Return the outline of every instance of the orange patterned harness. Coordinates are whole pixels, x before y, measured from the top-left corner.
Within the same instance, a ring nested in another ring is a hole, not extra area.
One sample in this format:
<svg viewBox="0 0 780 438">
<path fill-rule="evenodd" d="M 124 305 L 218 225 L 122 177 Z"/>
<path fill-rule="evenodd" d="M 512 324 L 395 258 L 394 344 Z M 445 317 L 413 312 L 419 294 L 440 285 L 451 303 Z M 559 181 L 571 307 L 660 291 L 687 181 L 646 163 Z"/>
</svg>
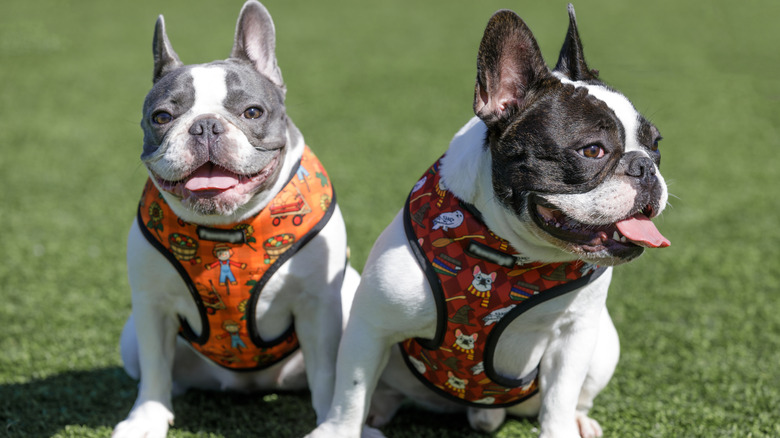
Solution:
<svg viewBox="0 0 780 438">
<path fill-rule="evenodd" d="M 257 370 L 271 366 L 295 351 L 299 346 L 293 323 L 285 333 L 274 340 L 265 341 L 257 331 L 255 321 L 256 304 L 264 286 L 278 269 L 325 226 L 335 207 L 335 194 L 327 174 L 320 162 L 307 146 L 295 173 L 287 184 L 261 212 L 243 222 L 225 226 L 207 227 L 184 222 L 174 214 L 151 180 L 147 181 L 138 209 L 138 221 L 143 234 L 175 267 L 188 287 L 200 314 L 202 330 L 198 336 L 180 315 L 180 335 L 198 351 L 219 365 L 235 370 Z"/>
</svg>

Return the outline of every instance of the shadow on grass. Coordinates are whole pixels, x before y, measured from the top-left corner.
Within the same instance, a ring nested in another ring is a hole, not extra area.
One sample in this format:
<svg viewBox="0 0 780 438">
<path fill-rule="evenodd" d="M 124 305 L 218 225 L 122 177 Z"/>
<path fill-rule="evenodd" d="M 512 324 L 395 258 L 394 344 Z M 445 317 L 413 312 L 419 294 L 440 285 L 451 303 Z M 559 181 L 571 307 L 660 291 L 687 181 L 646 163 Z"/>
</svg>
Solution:
<svg viewBox="0 0 780 438">
<path fill-rule="evenodd" d="M 136 383 L 119 367 L 92 370 L 68 372 L 26 383 L 0 385 L 0 436 L 41 438 L 61 434 L 67 436 L 108 436 L 114 425 L 126 416 L 136 397 Z M 315 420 L 308 393 L 254 394 L 191 391 L 173 400 L 177 423 L 168 436 L 265 436 L 277 438 L 301 437 L 313 429 Z M 492 436 L 471 431 L 465 414 L 436 414 L 405 405 L 389 425 L 382 429 L 388 437 L 443 438 L 472 438 Z M 75 435 L 67 428 L 77 427 L 80 432 Z"/>
<path fill-rule="evenodd" d="M 506 423 L 496 433 L 484 433 L 473 430 L 470 426 L 465 412 L 459 413 L 436 413 L 418 408 L 407 401 L 390 423 L 381 429 L 388 438 L 399 437 L 432 438 L 481 438 L 501 436 L 524 437 L 536 436 L 538 433 L 526 434 L 524 432 L 533 428 L 533 422 L 526 419 L 513 419 Z M 516 430 L 515 425 L 520 425 L 520 430 Z"/>
<path fill-rule="evenodd" d="M 0 435 L 6 437 L 50 437 L 72 425 L 95 430 L 94 436 L 106 436 L 117 422 L 121 421 L 128 413 L 136 397 L 136 382 L 129 378 L 120 367 L 68 372 L 26 383 L 0 385 Z M 246 394 L 191 391 L 173 400 L 177 424 L 172 430 L 174 436 L 177 432 L 199 434 L 203 433 L 230 436 L 246 436 L 301 437 L 314 427 L 315 419 L 309 401 L 309 393 L 277 394 Z"/>
</svg>

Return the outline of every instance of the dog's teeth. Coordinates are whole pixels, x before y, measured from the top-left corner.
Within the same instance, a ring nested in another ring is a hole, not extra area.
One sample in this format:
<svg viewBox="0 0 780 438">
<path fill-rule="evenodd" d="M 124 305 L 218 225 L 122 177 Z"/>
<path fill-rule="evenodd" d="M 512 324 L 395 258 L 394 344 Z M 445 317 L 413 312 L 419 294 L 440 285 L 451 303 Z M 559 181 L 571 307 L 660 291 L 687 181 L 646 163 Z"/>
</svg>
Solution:
<svg viewBox="0 0 780 438">
<path fill-rule="evenodd" d="M 618 241 L 620 240 L 620 236 L 617 231 L 614 231 L 613 234 L 612 239 Z"/>
<path fill-rule="evenodd" d="M 626 243 L 627 242 L 627 238 L 624 236 L 623 235 L 620 239 L 620 240 L 622 243 Z"/>
</svg>

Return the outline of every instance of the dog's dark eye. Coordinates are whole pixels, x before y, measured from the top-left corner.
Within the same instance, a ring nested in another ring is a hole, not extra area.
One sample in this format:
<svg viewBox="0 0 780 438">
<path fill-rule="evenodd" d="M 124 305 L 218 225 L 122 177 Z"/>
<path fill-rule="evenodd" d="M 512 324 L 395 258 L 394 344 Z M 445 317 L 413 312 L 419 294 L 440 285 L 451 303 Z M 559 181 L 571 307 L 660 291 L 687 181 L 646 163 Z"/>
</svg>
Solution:
<svg viewBox="0 0 780 438">
<path fill-rule="evenodd" d="M 596 144 L 592 144 L 582 148 L 577 151 L 581 156 L 594 159 L 603 157 L 606 153 L 604 149 L 600 146 Z"/>
<path fill-rule="evenodd" d="M 659 147 L 659 142 L 663 139 L 660 137 L 656 139 L 655 139 L 651 147 L 651 149 L 653 152 L 658 151 Z"/>
<path fill-rule="evenodd" d="M 170 113 L 163 111 L 162 111 L 153 115 L 152 119 L 155 123 L 159 125 L 163 125 L 171 122 L 173 118 L 173 117 Z"/>
<path fill-rule="evenodd" d="M 262 116 L 263 112 L 262 109 L 255 107 L 250 107 L 244 111 L 243 116 L 248 119 L 256 119 Z"/>
</svg>

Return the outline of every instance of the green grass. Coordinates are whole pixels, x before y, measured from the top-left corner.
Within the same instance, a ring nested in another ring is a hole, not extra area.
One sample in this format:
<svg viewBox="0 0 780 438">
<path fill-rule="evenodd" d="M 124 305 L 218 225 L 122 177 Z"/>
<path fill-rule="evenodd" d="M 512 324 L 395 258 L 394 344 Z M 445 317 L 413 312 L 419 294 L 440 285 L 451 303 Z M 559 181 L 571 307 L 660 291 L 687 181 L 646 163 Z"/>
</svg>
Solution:
<svg viewBox="0 0 780 438">
<path fill-rule="evenodd" d="M 581 1 L 575 5 L 589 62 L 609 83 L 626 93 L 662 130 L 663 171 L 674 197 L 658 225 L 674 246 L 652 252 L 616 272 L 608 303 L 622 340 L 622 356 L 615 377 L 596 402 L 594 413 L 610 437 L 780 437 L 780 188 L 780 56 L 776 21 L 780 8 L 774 0 L 744 2 L 663 0 L 656 2 Z M 165 13 L 172 44 L 185 62 L 203 62 L 227 56 L 240 1 L 105 1 L 5 0 L 0 19 L 0 295 L 0 437 L 107 436 L 134 403 L 135 383 L 122 372 L 117 346 L 119 333 L 131 307 L 124 262 L 125 238 L 145 176 L 138 159 L 141 143 L 140 108 L 151 79 L 151 35 L 156 14 Z M 530 23 L 549 62 L 553 64 L 567 25 L 564 2 L 486 1 L 287 2 L 267 1 L 278 28 L 278 56 L 288 88 L 288 110 L 333 176 L 347 222 L 354 264 L 361 268 L 375 237 L 392 218 L 418 175 L 444 150 L 453 133 L 470 117 L 476 52 L 484 25 L 494 9 L 513 8 Z M 192 392 L 173 401 L 178 419 L 170 437 L 301 436 L 314 425 L 306 394 L 236 395 Z M 476 437 L 462 416 L 440 416 L 406 408 L 386 430 L 389 437 Z M 496 437 L 535 437 L 536 421 L 512 420 L 504 425 Z"/>
</svg>

